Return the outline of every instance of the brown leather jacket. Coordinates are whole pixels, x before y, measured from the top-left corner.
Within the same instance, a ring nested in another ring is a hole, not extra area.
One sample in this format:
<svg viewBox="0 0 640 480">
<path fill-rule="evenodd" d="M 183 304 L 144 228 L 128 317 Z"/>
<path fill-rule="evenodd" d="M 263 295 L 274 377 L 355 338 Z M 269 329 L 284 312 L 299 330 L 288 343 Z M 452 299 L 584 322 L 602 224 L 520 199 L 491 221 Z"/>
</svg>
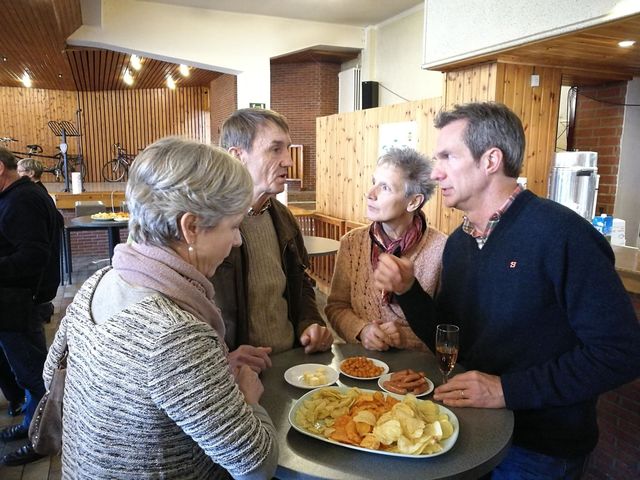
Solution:
<svg viewBox="0 0 640 480">
<path fill-rule="evenodd" d="M 287 279 L 286 289 L 284 295 L 288 304 L 288 316 L 295 329 L 295 347 L 299 346 L 299 337 L 309 325 L 316 323 L 325 326 L 317 307 L 312 281 L 305 271 L 308 265 L 308 255 L 304 245 L 302 233 L 295 218 L 287 208 L 273 198 L 269 211 L 278 237 L 278 244 L 281 252 L 282 266 Z M 221 309 L 226 328 L 225 339 L 230 350 L 248 342 L 248 286 L 247 253 L 243 237 L 243 245 L 233 249 L 230 254 L 218 268 L 211 280 L 215 289 L 215 302 Z"/>
</svg>

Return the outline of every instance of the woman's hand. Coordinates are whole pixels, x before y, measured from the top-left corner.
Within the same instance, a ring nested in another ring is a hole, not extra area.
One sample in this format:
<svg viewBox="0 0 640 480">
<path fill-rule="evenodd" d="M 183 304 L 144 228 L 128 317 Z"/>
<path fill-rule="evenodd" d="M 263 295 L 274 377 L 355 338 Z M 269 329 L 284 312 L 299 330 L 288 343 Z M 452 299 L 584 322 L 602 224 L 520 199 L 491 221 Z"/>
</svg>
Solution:
<svg viewBox="0 0 640 480">
<path fill-rule="evenodd" d="M 236 372 L 242 365 L 247 365 L 258 374 L 272 365 L 269 355 L 271 352 L 271 347 L 254 347 L 250 345 L 241 345 L 235 350 L 229 353 L 227 357 L 232 372 Z"/>
<path fill-rule="evenodd" d="M 361 344 L 368 350 L 387 351 L 392 344 L 392 341 L 378 323 L 372 322 L 365 325 L 360 332 L 359 336 Z"/>
<path fill-rule="evenodd" d="M 241 365 L 234 373 L 238 387 L 243 394 L 247 403 L 248 404 L 253 405 L 258 404 L 261 397 L 264 391 L 264 387 L 256 372 L 246 365 Z"/>
<path fill-rule="evenodd" d="M 376 322 L 381 330 L 387 335 L 387 342 L 390 347 L 400 348 L 404 348 L 404 344 L 401 332 L 396 323 L 392 321 L 387 322 Z"/>
<path fill-rule="evenodd" d="M 313 324 L 305 329 L 300 338 L 301 345 L 305 347 L 304 350 L 306 354 L 317 352 L 322 352 L 328 350 L 333 345 L 333 337 L 329 329 L 318 324 Z"/>
<path fill-rule="evenodd" d="M 478 371 L 469 371 L 454 376 L 448 382 L 437 387 L 434 392 L 433 398 L 437 401 L 441 401 L 446 405 L 456 407 L 499 408 L 505 408 L 504 396 L 500 377 L 483 373 Z"/>
</svg>

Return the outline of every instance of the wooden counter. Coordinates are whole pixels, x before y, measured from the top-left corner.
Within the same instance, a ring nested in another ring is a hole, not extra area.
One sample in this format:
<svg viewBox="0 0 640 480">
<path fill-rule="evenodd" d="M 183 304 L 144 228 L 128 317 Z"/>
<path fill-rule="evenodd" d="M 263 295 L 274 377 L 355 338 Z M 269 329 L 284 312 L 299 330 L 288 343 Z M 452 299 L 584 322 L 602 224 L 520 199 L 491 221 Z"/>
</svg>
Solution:
<svg viewBox="0 0 640 480">
<path fill-rule="evenodd" d="M 640 252 L 639 248 L 618 246 L 612 245 L 612 248 L 615 254 L 616 260 L 615 266 L 621 278 L 626 289 L 631 293 L 640 294 Z"/>
<path fill-rule="evenodd" d="M 86 183 L 82 186 L 86 190 L 79 194 L 74 194 L 70 192 L 64 192 L 64 183 L 45 183 L 45 186 L 53 199 L 58 209 L 75 209 L 75 201 L 102 201 L 108 209 L 117 208 L 121 208 L 122 203 L 125 199 L 125 194 L 124 190 L 126 186 L 126 182 L 106 183 L 108 182 L 94 183 Z"/>
</svg>

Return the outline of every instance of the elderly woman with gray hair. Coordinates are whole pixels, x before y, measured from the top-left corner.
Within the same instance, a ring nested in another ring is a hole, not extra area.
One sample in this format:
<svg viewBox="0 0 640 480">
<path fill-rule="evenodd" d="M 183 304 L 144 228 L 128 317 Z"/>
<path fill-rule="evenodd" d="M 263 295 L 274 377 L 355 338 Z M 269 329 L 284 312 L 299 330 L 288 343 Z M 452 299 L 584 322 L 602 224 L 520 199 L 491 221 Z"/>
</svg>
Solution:
<svg viewBox="0 0 640 480">
<path fill-rule="evenodd" d="M 239 227 L 251 199 L 252 181 L 243 165 L 221 149 L 171 136 L 153 143 L 138 156 L 131 169 L 126 194 L 130 215 L 129 227 L 133 243 L 117 245 L 111 267 L 100 270 L 85 282 L 62 320 L 46 361 L 44 377 L 48 385 L 55 367 L 68 346 L 68 365 L 64 397 L 62 478 L 123 479 L 164 478 L 196 479 L 213 478 L 271 479 L 277 465 L 277 446 L 274 428 L 265 410 L 258 403 L 264 389 L 256 373 L 245 365 L 231 372 L 224 340 L 225 327 L 214 301 L 214 289 L 208 280 L 233 246 L 241 245 Z"/>
<path fill-rule="evenodd" d="M 352 343 L 361 342 L 364 347 L 371 350 L 386 350 L 392 347 L 406 349 L 427 350 L 426 345 L 413 333 L 392 293 L 375 290 L 373 283 L 373 274 L 381 253 L 389 253 L 411 259 L 415 266 L 416 278 L 424 289 L 432 294 L 437 289 L 441 270 L 441 259 L 446 239 L 445 235 L 428 226 L 422 207 L 434 192 L 435 182 L 430 178 L 432 166 L 429 160 L 414 150 L 392 148 L 378 160 L 371 187 L 367 194 L 367 217 L 374 223 L 350 231 L 341 240 L 335 266 L 335 270 L 325 312 L 329 321 L 337 333 L 346 341 Z"/>
</svg>

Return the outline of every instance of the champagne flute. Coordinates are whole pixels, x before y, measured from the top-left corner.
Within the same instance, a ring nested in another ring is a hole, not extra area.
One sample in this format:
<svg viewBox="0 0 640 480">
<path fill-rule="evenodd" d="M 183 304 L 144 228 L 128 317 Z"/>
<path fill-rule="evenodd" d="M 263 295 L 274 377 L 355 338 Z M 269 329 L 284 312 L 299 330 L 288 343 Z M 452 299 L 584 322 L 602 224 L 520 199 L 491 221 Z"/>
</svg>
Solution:
<svg viewBox="0 0 640 480">
<path fill-rule="evenodd" d="M 439 324 L 436 330 L 436 355 L 438 362 L 439 368 L 442 374 L 443 384 L 447 383 L 449 375 L 455 366 L 458 354 L 459 346 L 459 327 L 451 324 Z"/>
</svg>

